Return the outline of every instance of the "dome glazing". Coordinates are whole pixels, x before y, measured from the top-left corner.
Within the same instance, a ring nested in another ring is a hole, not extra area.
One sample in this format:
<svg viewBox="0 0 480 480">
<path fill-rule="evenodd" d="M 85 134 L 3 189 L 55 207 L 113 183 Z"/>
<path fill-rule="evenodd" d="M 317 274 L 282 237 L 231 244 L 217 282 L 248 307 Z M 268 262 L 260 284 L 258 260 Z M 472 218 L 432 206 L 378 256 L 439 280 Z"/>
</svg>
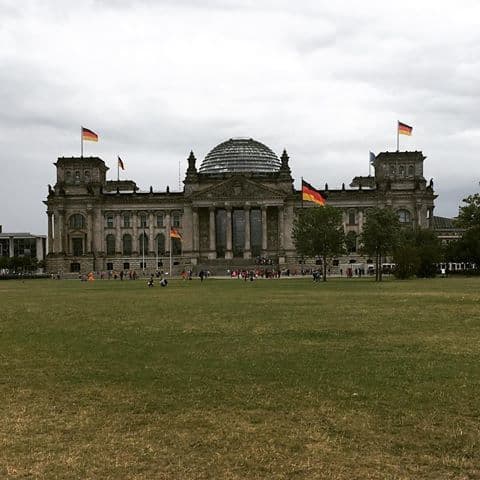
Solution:
<svg viewBox="0 0 480 480">
<path fill-rule="evenodd" d="M 281 166 L 281 162 L 275 153 L 267 146 L 255 140 L 251 139 L 235 138 L 237 139 L 230 139 L 218 145 L 209 152 L 202 163 L 199 170 L 200 174 L 217 174 L 243 172 L 258 173 L 266 173 L 277 172 Z"/>
</svg>

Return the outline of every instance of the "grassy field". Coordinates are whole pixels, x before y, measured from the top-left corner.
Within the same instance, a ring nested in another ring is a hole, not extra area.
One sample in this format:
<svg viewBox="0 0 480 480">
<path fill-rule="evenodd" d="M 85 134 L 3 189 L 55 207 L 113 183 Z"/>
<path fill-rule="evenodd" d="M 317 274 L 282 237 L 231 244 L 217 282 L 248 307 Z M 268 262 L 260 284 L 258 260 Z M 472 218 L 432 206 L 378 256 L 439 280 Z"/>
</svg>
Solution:
<svg viewBox="0 0 480 480">
<path fill-rule="evenodd" d="M 453 278 L 405 282 L 337 279 L 314 285 L 309 279 L 245 282 L 234 280 L 174 281 L 166 288 L 147 289 L 144 281 L 97 281 L 91 284 L 74 281 L 0 281 L 0 478 L 80 479 L 480 479 L 480 279 Z"/>
</svg>

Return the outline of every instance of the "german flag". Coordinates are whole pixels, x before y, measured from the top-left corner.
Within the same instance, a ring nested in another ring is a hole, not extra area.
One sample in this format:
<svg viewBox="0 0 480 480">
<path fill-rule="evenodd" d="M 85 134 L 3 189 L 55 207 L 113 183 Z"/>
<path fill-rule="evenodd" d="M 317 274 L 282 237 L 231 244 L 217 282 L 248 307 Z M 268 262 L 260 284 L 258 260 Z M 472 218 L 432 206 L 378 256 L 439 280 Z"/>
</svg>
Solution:
<svg viewBox="0 0 480 480">
<path fill-rule="evenodd" d="M 98 135 L 88 128 L 82 127 L 82 139 L 86 141 L 91 141 L 98 142 Z"/>
<path fill-rule="evenodd" d="M 302 179 L 302 200 L 312 202 L 318 205 L 323 206 L 325 205 L 326 201 L 325 197 L 317 190 L 308 183 Z"/>
<path fill-rule="evenodd" d="M 172 227 L 171 226 L 170 233 L 170 238 L 176 238 L 181 240 L 182 238 L 181 234 L 180 233 L 176 228 Z"/>
<path fill-rule="evenodd" d="M 411 136 L 412 135 L 413 127 L 410 126 L 399 121 L 398 122 L 398 132 L 399 134 Z"/>
<path fill-rule="evenodd" d="M 118 155 L 118 167 L 122 169 L 124 172 L 125 168 L 124 164 L 122 160 Z"/>
</svg>

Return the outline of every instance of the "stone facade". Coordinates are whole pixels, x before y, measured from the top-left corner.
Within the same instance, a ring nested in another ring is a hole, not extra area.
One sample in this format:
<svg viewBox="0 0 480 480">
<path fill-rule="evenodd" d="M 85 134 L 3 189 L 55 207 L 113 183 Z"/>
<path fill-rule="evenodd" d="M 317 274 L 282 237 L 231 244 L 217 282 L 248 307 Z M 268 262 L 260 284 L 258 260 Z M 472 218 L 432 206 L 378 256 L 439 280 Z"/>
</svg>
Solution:
<svg viewBox="0 0 480 480">
<path fill-rule="evenodd" d="M 206 168 L 197 169 L 195 155 L 190 153 L 183 192 L 139 190 L 133 181 L 107 181 L 106 176 L 108 169 L 99 157 L 59 158 L 56 163 L 57 179 L 46 200 L 48 220 L 48 270 L 54 272 L 141 270 L 152 272 L 159 268 L 168 269 L 170 250 L 174 261 L 174 272 L 187 268 L 210 270 L 251 266 L 266 259 L 281 268 L 300 269 L 300 259 L 296 253 L 292 239 L 292 227 L 299 208 L 311 208 L 312 204 L 302 203 L 300 191 L 294 189 L 286 150 L 279 159 L 266 146 L 250 140 L 248 155 L 238 172 L 238 154 L 235 158 L 235 168 L 229 169 L 228 156 L 236 140 L 231 140 L 221 169 L 213 169 L 211 157 Z M 358 245 L 357 236 L 361 231 L 368 209 L 374 207 L 390 207 L 397 211 L 402 223 L 427 228 L 431 226 L 435 197 L 432 181 L 428 185 L 423 175 L 423 163 L 425 158 L 421 152 L 383 152 L 375 160 L 375 176 L 354 178 L 349 188 L 331 189 L 326 185 L 322 191 L 328 203 L 342 209 L 344 227 L 349 236 L 349 255 L 337 260 L 333 267 L 338 269 L 355 261 L 359 265 L 368 261 L 356 253 Z M 172 226 L 182 234 L 182 240 L 170 239 Z M 220 158 L 222 152 L 216 146 L 214 159 Z M 255 152 L 259 144 L 263 149 L 256 159 Z M 268 163 L 261 159 L 268 156 Z M 252 160 L 252 169 L 247 169 Z"/>
</svg>

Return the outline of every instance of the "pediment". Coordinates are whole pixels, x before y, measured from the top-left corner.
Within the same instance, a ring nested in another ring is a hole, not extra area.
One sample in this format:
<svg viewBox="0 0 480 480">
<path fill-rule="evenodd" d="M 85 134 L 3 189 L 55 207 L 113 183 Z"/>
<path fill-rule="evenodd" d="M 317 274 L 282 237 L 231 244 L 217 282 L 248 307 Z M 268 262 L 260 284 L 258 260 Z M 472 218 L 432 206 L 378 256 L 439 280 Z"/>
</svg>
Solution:
<svg viewBox="0 0 480 480">
<path fill-rule="evenodd" d="M 268 187 L 256 181 L 243 177 L 245 176 L 238 175 L 223 181 L 217 184 L 196 192 L 191 196 L 192 200 L 206 200 L 210 201 L 225 200 L 246 200 L 255 201 L 273 199 L 283 199 L 285 195 L 283 192 Z"/>
</svg>

